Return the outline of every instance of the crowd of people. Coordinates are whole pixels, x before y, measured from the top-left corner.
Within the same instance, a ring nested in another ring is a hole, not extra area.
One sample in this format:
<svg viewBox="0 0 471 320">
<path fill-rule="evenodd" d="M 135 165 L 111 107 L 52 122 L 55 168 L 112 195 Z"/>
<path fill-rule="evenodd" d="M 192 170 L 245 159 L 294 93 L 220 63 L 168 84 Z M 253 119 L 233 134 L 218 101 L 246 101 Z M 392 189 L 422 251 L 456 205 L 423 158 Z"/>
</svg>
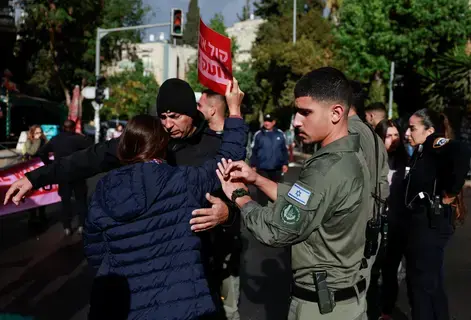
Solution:
<svg viewBox="0 0 471 320">
<path fill-rule="evenodd" d="M 462 191 L 469 170 L 471 154 L 467 146 L 451 136 L 445 117 L 426 109 L 415 111 L 405 128 L 387 118 L 384 106 L 376 103 L 364 109 L 364 95 L 360 85 L 332 67 L 315 69 L 300 79 L 294 88 L 295 114 L 293 124 L 303 144 L 315 144 L 315 152 L 304 164 L 297 181 L 292 185 L 280 183 L 282 174 L 288 171 L 292 141 L 276 128 L 276 121 L 271 114 L 265 115 L 262 129 L 254 135 L 250 160 L 246 158 L 248 127 L 243 120 L 240 107 L 244 96 L 235 79 L 228 83 L 225 96 L 206 90 L 198 103 L 190 86 L 184 80 L 170 79 L 162 84 L 157 97 L 157 118 L 147 115 L 139 115 L 130 120 L 119 137 L 87 147 L 71 134 L 63 140 L 76 139 L 77 145 L 60 154 L 64 143 L 56 139 L 41 147 L 43 155 L 51 151 L 57 156 L 53 162 L 31 172 L 11 186 L 4 200 L 18 203 L 30 190 L 57 183 L 70 191 L 87 178 L 101 172 L 108 172 L 98 183 L 84 218 L 83 233 L 85 255 L 96 274 L 90 300 L 89 319 L 238 319 L 240 238 L 241 220 L 258 241 L 269 246 L 291 248 L 293 281 L 288 319 L 333 319 L 358 320 L 367 319 L 367 292 L 377 285 L 381 276 L 381 295 L 378 300 L 382 320 L 391 320 L 398 293 L 398 268 L 404 258 L 412 320 L 450 319 L 443 281 L 444 251 L 457 223 L 464 218 Z M 221 298 L 228 285 L 235 294 L 230 301 Z M 254 202 L 247 185 L 254 185 L 259 192 Z M 69 215 L 64 221 L 65 230 L 69 229 L 70 219 Z"/>
</svg>

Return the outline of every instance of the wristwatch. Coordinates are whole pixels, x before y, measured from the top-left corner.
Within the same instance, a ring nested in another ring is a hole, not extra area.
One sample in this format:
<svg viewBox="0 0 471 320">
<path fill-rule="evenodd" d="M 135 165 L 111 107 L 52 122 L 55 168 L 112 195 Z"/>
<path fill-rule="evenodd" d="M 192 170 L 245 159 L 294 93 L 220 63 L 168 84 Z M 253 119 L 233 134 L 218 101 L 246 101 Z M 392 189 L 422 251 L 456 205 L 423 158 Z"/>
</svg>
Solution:
<svg viewBox="0 0 471 320">
<path fill-rule="evenodd" d="M 234 190 L 232 194 L 231 200 L 234 202 L 236 201 L 236 199 L 241 197 L 250 195 L 250 194 L 247 189 L 241 188 L 237 188 L 239 189 Z"/>
</svg>

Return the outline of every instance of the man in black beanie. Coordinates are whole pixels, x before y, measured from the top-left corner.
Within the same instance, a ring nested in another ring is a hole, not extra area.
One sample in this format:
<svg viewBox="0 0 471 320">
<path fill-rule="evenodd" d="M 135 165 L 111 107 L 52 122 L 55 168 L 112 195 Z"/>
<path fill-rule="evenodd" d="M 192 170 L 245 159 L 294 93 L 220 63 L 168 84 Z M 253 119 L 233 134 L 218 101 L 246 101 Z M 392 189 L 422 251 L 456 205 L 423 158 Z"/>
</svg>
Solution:
<svg viewBox="0 0 471 320">
<path fill-rule="evenodd" d="M 221 138 L 207 133 L 207 125 L 202 114 L 197 109 L 195 94 L 187 82 L 179 79 L 169 79 L 162 84 L 157 97 L 157 109 L 159 117 L 172 138 L 169 144 L 167 162 L 172 165 L 188 165 L 195 166 L 202 165 L 204 161 L 216 155 L 221 143 Z M 5 198 L 5 204 L 13 194 L 17 192 L 13 199 L 16 204 L 16 199 L 21 199 L 28 191 L 52 184 L 86 179 L 99 173 L 111 170 L 120 166 L 120 162 L 116 155 L 118 139 L 114 139 L 96 144 L 89 148 L 72 154 L 57 161 L 50 165 L 41 167 L 26 174 L 25 178 L 21 179 L 13 184 Z M 227 222 L 229 218 L 229 209 L 222 203 L 206 216 L 197 218 L 197 223 L 192 225 L 193 231 L 203 231 Z M 243 98 L 229 95 L 225 98 L 233 100 Z M 234 79 L 233 84 L 234 88 L 238 87 L 238 82 Z M 214 197 L 207 197 L 210 202 L 214 201 Z"/>
</svg>

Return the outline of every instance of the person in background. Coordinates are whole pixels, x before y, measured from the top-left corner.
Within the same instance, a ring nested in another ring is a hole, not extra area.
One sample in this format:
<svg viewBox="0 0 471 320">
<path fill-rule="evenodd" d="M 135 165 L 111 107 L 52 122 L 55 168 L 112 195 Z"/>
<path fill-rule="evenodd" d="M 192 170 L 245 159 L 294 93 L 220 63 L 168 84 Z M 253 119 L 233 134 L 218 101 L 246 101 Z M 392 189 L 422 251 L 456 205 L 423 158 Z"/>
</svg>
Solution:
<svg viewBox="0 0 471 320">
<path fill-rule="evenodd" d="M 387 113 L 386 108 L 384 104 L 380 102 L 376 102 L 369 105 L 365 108 L 365 112 L 366 120 L 374 129 L 378 123 L 387 118 Z"/>
<path fill-rule="evenodd" d="M 116 128 L 112 135 L 112 138 L 119 138 L 123 132 L 123 125 L 119 124 L 116 127 Z"/>
<path fill-rule="evenodd" d="M 283 174 L 288 171 L 288 150 L 286 146 L 286 140 L 283 131 L 276 128 L 276 121 L 271 114 L 265 114 L 264 119 L 263 128 L 255 133 L 252 144 L 252 155 L 250 160 L 250 164 L 260 175 L 269 179 L 275 182 L 280 182 Z M 269 199 L 263 192 L 257 191 L 257 201 L 263 206 L 267 204 Z"/>
<path fill-rule="evenodd" d="M 408 156 L 398 127 L 393 121 L 385 119 L 376 126 L 375 131 L 384 142 L 388 155 L 389 170 L 388 179 L 390 189 L 390 193 L 387 200 L 388 206 L 388 240 L 386 246 L 381 248 L 382 252 L 378 267 L 381 271 L 382 279 L 382 293 L 381 302 L 383 315 L 379 319 L 386 320 L 388 315 L 392 313 L 398 292 L 398 284 L 402 280 L 404 272 L 402 261 L 405 251 L 404 231 L 407 223 L 407 218 L 403 216 L 406 209 L 404 203 L 404 194 L 405 190 L 403 182 L 406 174 L 406 165 L 408 161 Z M 399 272 L 399 282 L 398 279 L 398 270 Z"/>
<path fill-rule="evenodd" d="M 289 163 L 291 163 L 295 162 L 294 155 L 295 140 L 295 136 L 294 129 L 287 129 L 285 133 L 286 143 L 289 154 Z"/>
<path fill-rule="evenodd" d="M 406 133 L 408 141 L 415 149 L 410 164 L 410 169 L 404 181 L 405 185 L 405 209 L 403 215 L 405 229 L 401 236 L 406 243 L 405 248 L 406 268 L 412 320 L 440 320 L 450 319 L 447 296 L 445 289 L 443 276 L 444 272 L 443 268 L 445 249 L 454 231 L 456 213 L 453 209 L 456 199 L 462 188 L 468 171 L 471 155 L 469 148 L 462 142 L 445 138 L 445 130 L 442 119 L 432 111 L 427 109 L 422 109 L 415 112 L 409 119 L 409 127 Z M 383 309 L 382 319 L 391 319 L 390 310 Z M 395 301 L 391 301 L 393 306 Z"/>
<path fill-rule="evenodd" d="M 63 127 L 63 131 L 53 138 L 37 152 L 46 166 L 52 162 L 49 158 L 49 153 L 54 153 L 54 161 L 58 161 L 62 158 L 68 156 L 77 151 L 85 149 L 91 146 L 93 142 L 82 135 L 75 133 L 76 123 L 71 120 L 65 120 Z M 61 198 L 62 210 L 61 218 L 65 235 L 68 236 L 72 233 L 71 224 L 73 213 L 73 207 L 71 202 L 72 192 L 75 196 L 76 204 L 79 220 L 77 231 L 80 235 L 83 230 L 83 224 L 87 209 L 87 189 L 86 180 L 84 179 L 68 183 L 59 183 L 59 194 Z"/>
<path fill-rule="evenodd" d="M 43 132 L 42 128 L 38 125 L 34 125 L 30 127 L 27 135 L 27 139 L 23 147 L 23 153 L 24 157 L 28 159 L 38 156 L 38 152 L 42 146 L 47 143 L 47 139 Z M 29 219 L 28 224 L 33 227 L 38 226 L 47 222 L 47 218 L 45 212 L 45 205 L 40 207 L 34 208 L 29 210 Z"/>
<path fill-rule="evenodd" d="M 130 291 L 130 311 L 126 319 L 165 319 L 169 320 L 204 319 L 217 311 L 217 301 L 213 301 L 208 276 L 205 272 L 203 240 L 194 232 L 189 224 L 193 210 L 202 207 L 206 201 L 207 194 L 221 187 L 215 172 L 217 162 L 224 158 L 241 160 L 245 158 L 245 145 L 248 128 L 241 116 L 240 109 L 243 94 L 235 82 L 231 93 L 229 83 L 226 95 L 229 107 L 229 117 L 225 120 L 224 131 L 220 147 L 216 155 L 209 158 L 200 166 L 171 166 L 166 161 L 169 136 L 160 120 L 148 115 L 137 115 L 128 123 L 118 145 L 117 155 L 124 167 L 112 171 L 99 181 L 91 202 L 84 233 L 85 253 L 91 266 L 97 270 L 97 278 L 115 275 L 126 278 Z M 96 293 L 97 303 L 91 303 L 90 319 L 108 319 L 106 310 L 101 310 L 100 295 Z M 105 297 L 114 292 L 104 291 L 101 296 Z"/>
</svg>

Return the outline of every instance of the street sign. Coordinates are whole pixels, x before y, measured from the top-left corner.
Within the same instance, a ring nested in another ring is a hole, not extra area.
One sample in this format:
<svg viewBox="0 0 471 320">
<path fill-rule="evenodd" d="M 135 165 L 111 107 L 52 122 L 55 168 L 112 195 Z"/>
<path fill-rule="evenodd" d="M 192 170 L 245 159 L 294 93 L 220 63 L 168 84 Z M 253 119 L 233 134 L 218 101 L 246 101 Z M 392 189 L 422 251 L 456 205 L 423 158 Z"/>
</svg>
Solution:
<svg viewBox="0 0 471 320">
<path fill-rule="evenodd" d="M 86 87 L 82 89 L 82 95 L 85 99 L 94 100 L 95 98 L 96 91 L 96 87 Z M 105 88 L 104 92 L 105 100 L 109 100 L 110 94 L 110 92 L 109 88 Z"/>
</svg>

